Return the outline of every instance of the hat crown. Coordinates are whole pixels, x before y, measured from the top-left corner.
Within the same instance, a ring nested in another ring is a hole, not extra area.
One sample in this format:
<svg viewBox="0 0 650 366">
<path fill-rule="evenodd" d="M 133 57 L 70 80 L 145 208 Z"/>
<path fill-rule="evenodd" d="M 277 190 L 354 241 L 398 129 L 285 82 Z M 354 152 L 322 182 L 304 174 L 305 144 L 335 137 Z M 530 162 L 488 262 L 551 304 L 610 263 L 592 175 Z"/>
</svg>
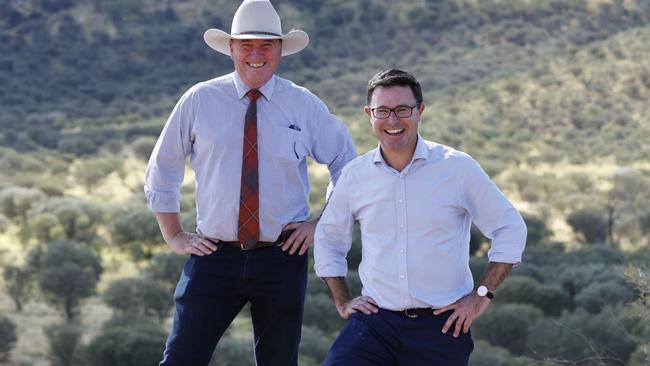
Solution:
<svg viewBox="0 0 650 366">
<path fill-rule="evenodd" d="M 231 29 L 231 35 L 264 33 L 276 35 L 282 37 L 281 19 L 269 0 L 245 0 L 237 10 L 233 18 Z"/>
</svg>

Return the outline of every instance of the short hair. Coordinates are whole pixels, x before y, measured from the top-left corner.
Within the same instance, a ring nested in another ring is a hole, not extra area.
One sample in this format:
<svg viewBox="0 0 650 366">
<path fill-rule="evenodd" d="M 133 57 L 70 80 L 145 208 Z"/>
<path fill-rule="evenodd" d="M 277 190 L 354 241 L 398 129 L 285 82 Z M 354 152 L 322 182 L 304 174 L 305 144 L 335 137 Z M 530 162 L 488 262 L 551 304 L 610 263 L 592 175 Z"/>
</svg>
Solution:
<svg viewBox="0 0 650 366">
<path fill-rule="evenodd" d="M 418 106 L 423 102 L 422 90 L 420 85 L 416 78 L 412 74 L 395 68 L 391 68 L 379 72 L 370 79 L 367 86 L 367 104 L 370 104 L 374 90 L 379 87 L 389 87 L 396 86 L 409 87 L 412 91 Z"/>
</svg>

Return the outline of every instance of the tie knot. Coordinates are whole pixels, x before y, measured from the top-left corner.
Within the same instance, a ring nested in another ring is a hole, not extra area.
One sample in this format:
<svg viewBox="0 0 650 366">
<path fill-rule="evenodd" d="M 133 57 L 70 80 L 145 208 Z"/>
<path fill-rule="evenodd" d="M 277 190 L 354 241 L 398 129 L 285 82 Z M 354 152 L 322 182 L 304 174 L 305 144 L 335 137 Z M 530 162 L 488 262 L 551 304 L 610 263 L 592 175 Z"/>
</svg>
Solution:
<svg viewBox="0 0 650 366">
<path fill-rule="evenodd" d="M 252 89 L 248 91 L 247 94 L 248 97 L 251 102 L 256 102 L 256 101 L 262 94 L 259 90 L 255 89 Z"/>
</svg>

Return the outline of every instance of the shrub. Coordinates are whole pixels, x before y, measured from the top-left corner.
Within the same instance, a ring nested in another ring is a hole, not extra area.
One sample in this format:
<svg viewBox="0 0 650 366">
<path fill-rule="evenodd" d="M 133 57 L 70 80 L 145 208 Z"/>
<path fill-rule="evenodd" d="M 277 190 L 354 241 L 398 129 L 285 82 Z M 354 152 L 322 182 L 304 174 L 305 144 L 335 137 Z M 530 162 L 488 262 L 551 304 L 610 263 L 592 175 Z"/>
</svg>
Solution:
<svg viewBox="0 0 650 366">
<path fill-rule="evenodd" d="M 516 303 L 527 304 L 534 306 L 543 311 L 546 315 L 557 316 L 565 309 L 572 309 L 573 305 L 571 297 L 559 286 L 554 284 L 544 285 L 531 278 L 519 276 L 512 276 L 505 280 L 498 290 L 498 297 L 494 298 L 498 302 Z"/>
<path fill-rule="evenodd" d="M 116 365 L 125 366 L 153 366 L 157 365 L 161 358 L 164 348 L 166 334 L 160 327 L 146 324 L 137 324 L 133 325 L 106 329 L 90 342 L 87 349 L 87 354 L 91 364 L 98 366 L 112 366 Z"/>
<path fill-rule="evenodd" d="M 17 341 L 16 328 L 15 324 L 7 317 L 0 314 L 0 362 L 6 362 L 8 361 L 11 350 Z"/>
<path fill-rule="evenodd" d="M 478 318 L 473 326 L 472 331 L 476 339 L 482 339 L 488 341 L 490 344 L 508 349 L 512 353 L 520 355 L 525 353 L 527 349 L 527 342 L 529 338 L 529 328 L 539 320 L 543 318 L 542 312 L 536 308 L 530 305 L 520 304 L 494 304 L 488 311 Z"/>
</svg>

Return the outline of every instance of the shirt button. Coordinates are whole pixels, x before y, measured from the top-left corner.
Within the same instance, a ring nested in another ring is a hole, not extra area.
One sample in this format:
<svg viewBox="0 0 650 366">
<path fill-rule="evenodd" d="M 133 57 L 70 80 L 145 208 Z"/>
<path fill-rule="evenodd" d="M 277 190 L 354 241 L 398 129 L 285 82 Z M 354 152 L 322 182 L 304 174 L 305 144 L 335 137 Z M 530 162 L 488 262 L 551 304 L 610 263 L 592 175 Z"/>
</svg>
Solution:
<svg viewBox="0 0 650 366">
<path fill-rule="evenodd" d="M 403 200 L 401 199 L 398 200 L 399 203 L 403 203 Z"/>
<path fill-rule="evenodd" d="M 405 275 L 402 274 L 401 276 L 400 274 L 400 278 L 403 279 L 405 278 Z"/>
<path fill-rule="evenodd" d="M 403 229 L 404 229 L 404 225 L 400 225 L 400 228 Z"/>
<path fill-rule="evenodd" d="M 400 253 L 404 254 L 402 253 L 404 253 L 404 249 L 400 249 Z"/>
</svg>

